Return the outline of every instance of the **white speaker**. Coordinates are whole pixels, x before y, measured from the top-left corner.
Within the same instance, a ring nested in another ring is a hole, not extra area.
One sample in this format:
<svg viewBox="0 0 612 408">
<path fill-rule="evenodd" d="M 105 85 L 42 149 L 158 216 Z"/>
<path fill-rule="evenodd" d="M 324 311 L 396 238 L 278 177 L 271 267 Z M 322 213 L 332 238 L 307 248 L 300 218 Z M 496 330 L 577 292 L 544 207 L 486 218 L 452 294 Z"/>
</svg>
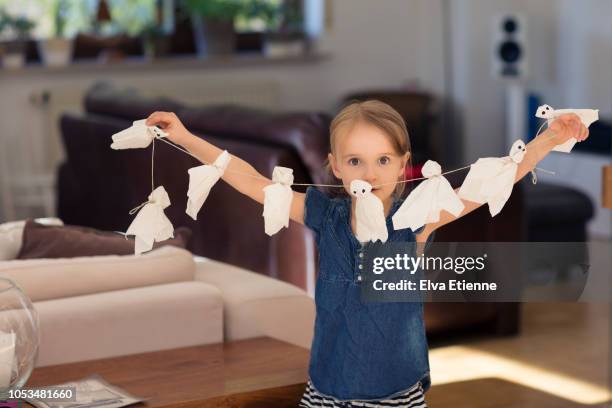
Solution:
<svg viewBox="0 0 612 408">
<path fill-rule="evenodd" d="M 518 79 L 525 80 L 528 74 L 527 47 L 527 25 L 525 16 L 514 14 L 504 14 L 493 19 L 492 36 L 492 64 L 491 64 L 493 78 L 511 79 Z"/>
</svg>

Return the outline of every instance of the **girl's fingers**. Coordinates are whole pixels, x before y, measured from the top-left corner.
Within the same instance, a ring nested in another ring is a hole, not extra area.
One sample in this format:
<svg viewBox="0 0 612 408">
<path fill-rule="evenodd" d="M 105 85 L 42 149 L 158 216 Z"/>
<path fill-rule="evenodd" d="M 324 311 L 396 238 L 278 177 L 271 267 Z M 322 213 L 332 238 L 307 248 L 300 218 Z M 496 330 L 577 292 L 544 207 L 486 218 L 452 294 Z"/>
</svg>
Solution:
<svg viewBox="0 0 612 408">
<path fill-rule="evenodd" d="M 578 116 L 576 114 L 572 113 L 567 113 L 560 116 L 559 119 L 566 123 L 571 123 L 575 121 L 575 120 L 579 120 Z"/>
<path fill-rule="evenodd" d="M 150 114 L 145 123 L 146 123 L 147 126 L 152 126 L 156 124 L 156 120 L 157 122 L 159 119 L 160 113 L 158 112 L 152 112 L 154 113 Z"/>
<path fill-rule="evenodd" d="M 581 140 L 583 141 L 587 139 L 589 134 L 589 129 L 584 126 L 583 125 L 582 134 L 582 138 Z"/>
<path fill-rule="evenodd" d="M 573 113 L 569 113 L 571 114 L 567 114 L 567 124 L 577 133 L 578 133 L 582 124 L 582 123 L 579 117 L 575 114 Z"/>
<path fill-rule="evenodd" d="M 578 138 L 581 132 L 581 122 L 575 118 L 572 118 L 572 127 L 574 134 Z"/>
<path fill-rule="evenodd" d="M 173 118 L 172 114 L 168 112 L 163 112 L 159 111 L 153 113 L 147 118 L 146 123 L 148 126 L 152 126 L 160 124 L 167 125 L 171 123 Z"/>
</svg>

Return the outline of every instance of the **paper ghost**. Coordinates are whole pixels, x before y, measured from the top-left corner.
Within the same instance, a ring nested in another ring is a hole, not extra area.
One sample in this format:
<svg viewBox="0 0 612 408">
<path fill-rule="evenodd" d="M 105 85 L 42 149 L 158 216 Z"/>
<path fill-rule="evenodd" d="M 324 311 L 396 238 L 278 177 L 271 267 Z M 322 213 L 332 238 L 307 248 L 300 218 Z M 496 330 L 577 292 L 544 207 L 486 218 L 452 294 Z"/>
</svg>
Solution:
<svg viewBox="0 0 612 408">
<path fill-rule="evenodd" d="M 276 166 L 273 171 L 272 180 L 274 184 L 269 185 L 263 188 L 264 194 L 264 204 L 263 215 L 265 223 L 265 234 L 272 236 L 284 227 L 288 227 L 289 223 L 290 210 L 293 197 L 293 193 L 291 186 L 294 180 L 292 168 Z"/>
<path fill-rule="evenodd" d="M 513 143 L 510 151 L 510 155 L 502 158 L 481 158 L 471 165 L 470 170 L 459 191 L 459 197 L 471 201 L 479 203 L 488 203 L 489 209 L 491 216 L 497 215 L 501 210 L 507 201 L 512 191 L 519 163 L 523 160 L 526 152 L 526 147 L 523 141 L 518 140 Z"/>
<path fill-rule="evenodd" d="M 139 254 L 151 250 L 154 242 L 159 242 L 174 237 L 173 232 L 173 227 L 170 221 L 166 216 L 163 210 L 170 205 L 169 197 L 163 186 L 159 186 L 148 196 L 148 200 L 140 210 L 127 230 L 125 235 L 135 235 L 135 254 Z"/>
<path fill-rule="evenodd" d="M 145 126 L 146 119 L 138 120 L 133 122 L 132 126 L 124 130 L 113 135 L 112 136 L 113 143 L 111 145 L 111 149 L 120 150 L 134 148 L 145 148 L 149 146 L 155 137 L 167 137 L 167 134 L 155 126 Z"/>
<path fill-rule="evenodd" d="M 584 126 L 588 128 L 591 124 L 599 119 L 598 110 L 588 109 L 564 109 L 556 110 L 548 105 L 540 105 L 537 110 L 535 116 L 539 118 L 548 119 L 547 123 L 549 127 L 554 119 L 561 115 L 569 113 L 574 113 L 579 116 L 580 119 Z M 572 138 L 564 143 L 556 146 L 551 150 L 555 151 L 569 153 L 577 142 L 577 138 Z"/>
<path fill-rule="evenodd" d="M 385 217 L 383 204 L 381 200 L 371 192 L 372 188 L 370 184 L 363 180 L 355 179 L 350 183 L 350 191 L 353 196 L 357 198 L 355 211 L 356 221 L 356 237 L 360 242 L 375 241 L 379 239 L 384 243 L 388 239 L 388 234 Z"/>
<path fill-rule="evenodd" d="M 464 208 L 464 205 L 446 178 L 441 175 L 441 167 L 436 161 L 428 160 L 424 165 L 422 169 L 422 175 L 428 179 L 419 184 L 409 195 L 392 217 L 394 230 L 409 228 L 414 231 L 427 223 L 435 222 L 439 221 L 440 211 L 444 209 L 457 217 Z"/>
<path fill-rule="evenodd" d="M 203 205 L 215 183 L 223 176 L 224 172 L 228 165 L 231 157 L 225 149 L 216 159 L 212 165 L 203 165 L 188 169 L 189 179 L 189 185 L 187 194 L 188 198 L 186 212 L 192 219 L 197 220 L 197 215 Z"/>
</svg>

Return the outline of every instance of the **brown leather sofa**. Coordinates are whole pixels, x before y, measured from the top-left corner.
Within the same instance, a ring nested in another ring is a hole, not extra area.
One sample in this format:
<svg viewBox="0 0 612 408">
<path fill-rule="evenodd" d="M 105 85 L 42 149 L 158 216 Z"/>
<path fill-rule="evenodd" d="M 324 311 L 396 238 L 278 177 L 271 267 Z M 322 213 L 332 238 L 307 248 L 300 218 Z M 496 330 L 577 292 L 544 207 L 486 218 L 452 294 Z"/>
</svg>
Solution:
<svg viewBox="0 0 612 408">
<path fill-rule="evenodd" d="M 106 230 L 125 231 L 133 218 L 128 211 L 146 200 L 151 188 L 151 149 L 110 150 L 111 135 L 131 125 L 132 120 L 144 118 L 156 110 L 175 111 L 188 129 L 249 162 L 263 175 L 271 175 L 274 166 L 293 167 L 296 182 L 321 182 L 321 168 L 327 147 L 329 115 L 317 113 L 292 113 L 276 115 L 230 106 L 221 106 L 202 109 L 189 108 L 167 99 L 144 99 L 133 93 L 100 84 L 90 89 L 85 98 L 85 115 L 66 114 L 61 117 L 61 131 L 67 159 L 59 168 L 58 189 L 58 215 L 68 224 L 84 225 Z M 164 143 L 157 142 L 155 150 L 155 186 L 164 185 L 172 204 L 165 210 L 175 227 L 186 226 L 192 229 L 193 234 L 189 248 L 193 253 L 229 263 L 292 283 L 306 288 L 306 269 L 312 261 L 314 249 L 309 231 L 297 223 L 270 238 L 264 232 L 261 206 L 222 182 L 216 184 L 195 222 L 185 212 L 188 184 L 188 169 L 202 163 Z"/>
<path fill-rule="evenodd" d="M 188 107 L 168 99 L 147 99 L 135 93 L 117 89 L 107 84 L 98 84 L 87 92 L 84 102 L 85 114 L 65 113 L 61 119 L 61 130 L 67 158 L 59 168 L 58 187 L 58 216 L 68 224 L 84 225 L 106 230 L 125 231 L 133 218 L 127 213 L 145 200 L 150 192 L 151 162 L 151 148 L 116 151 L 110 149 L 111 135 L 131 125 L 132 120 L 144 118 L 155 110 L 175 111 L 190 131 L 246 160 L 264 175 L 270 176 L 275 165 L 294 168 L 295 183 L 324 183 L 327 179 L 321 168 L 328 151 L 330 115 L 323 113 L 271 113 L 236 106 Z M 165 211 L 175 227 L 186 226 L 192 229 L 193 237 L 189 248 L 193 253 L 246 268 L 306 288 L 307 271 L 316 267 L 316 255 L 312 233 L 301 225 L 295 223 L 272 237 L 265 236 L 261 206 L 222 182 L 217 183 L 198 216 L 198 221 L 193 221 L 185 212 L 189 168 L 202 163 L 164 143 L 157 142 L 155 150 L 155 186 L 164 185 L 173 203 Z M 519 305 L 512 303 L 441 304 L 429 303 L 425 306 L 428 335 L 444 334 L 450 331 L 483 329 L 489 332 L 510 334 L 518 331 Z M 518 186 L 501 215 L 492 220 L 486 208 L 481 208 L 436 232 L 436 241 L 521 241 L 525 235 L 522 223 L 522 191 Z M 454 173 L 448 179 L 457 187 L 464 176 Z M 305 188 L 295 187 L 298 192 Z"/>
</svg>

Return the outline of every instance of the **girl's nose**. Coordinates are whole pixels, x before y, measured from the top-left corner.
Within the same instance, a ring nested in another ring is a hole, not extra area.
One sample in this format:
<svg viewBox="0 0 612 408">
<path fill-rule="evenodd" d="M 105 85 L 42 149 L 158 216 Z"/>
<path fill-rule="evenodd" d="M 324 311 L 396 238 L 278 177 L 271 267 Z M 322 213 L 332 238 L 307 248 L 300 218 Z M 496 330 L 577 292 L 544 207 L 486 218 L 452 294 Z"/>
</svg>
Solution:
<svg viewBox="0 0 612 408">
<path fill-rule="evenodd" d="M 375 170 L 373 166 L 367 166 L 366 171 L 366 172 L 363 179 L 369 183 L 372 184 L 376 182 L 376 175 Z"/>
</svg>

